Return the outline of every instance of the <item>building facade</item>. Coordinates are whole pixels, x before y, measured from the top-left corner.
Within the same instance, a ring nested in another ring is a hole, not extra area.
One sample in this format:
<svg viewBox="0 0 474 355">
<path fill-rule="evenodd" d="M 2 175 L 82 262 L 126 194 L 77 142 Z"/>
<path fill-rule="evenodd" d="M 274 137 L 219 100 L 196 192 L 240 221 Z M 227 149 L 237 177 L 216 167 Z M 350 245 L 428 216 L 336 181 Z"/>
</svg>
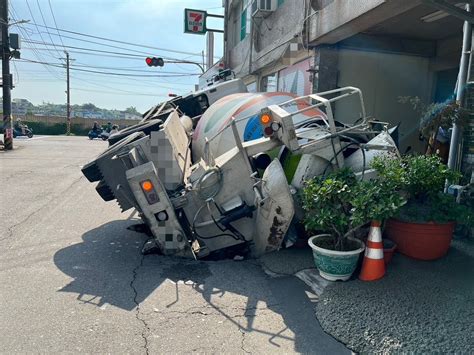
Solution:
<svg viewBox="0 0 474 355">
<path fill-rule="evenodd" d="M 235 75 L 243 79 L 249 91 L 289 91 L 301 96 L 345 86 L 355 86 L 362 89 L 368 115 L 378 120 L 400 125 L 400 143 L 402 152 L 408 150 L 423 152 L 427 143 L 419 140 L 419 113 L 409 105 L 399 102 L 402 96 L 418 97 L 425 103 L 444 101 L 454 93 L 461 53 L 463 20 L 432 7 L 419 0 L 402 1 L 398 0 L 224 0 L 226 23 L 225 27 L 224 62 L 226 67 L 234 71 Z M 335 106 L 335 117 L 342 121 L 351 116 L 352 104 L 347 102 Z M 460 2 L 452 0 L 448 2 L 462 7 Z"/>
</svg>

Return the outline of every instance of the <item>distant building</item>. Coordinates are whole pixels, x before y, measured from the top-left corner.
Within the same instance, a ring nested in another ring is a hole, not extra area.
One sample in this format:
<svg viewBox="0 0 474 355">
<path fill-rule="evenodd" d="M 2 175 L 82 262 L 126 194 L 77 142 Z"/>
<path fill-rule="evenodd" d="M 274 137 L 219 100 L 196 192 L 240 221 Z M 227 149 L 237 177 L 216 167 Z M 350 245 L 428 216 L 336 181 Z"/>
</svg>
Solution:
<svg viewBox="0 0 474 355">
<path fill-rule="evenodd" d="M 129 113 L 125 113 L 124 115 L 124 119 L 129 120 L 138 120 L 142 119 L 142 117 L 138 115 Z"/>
<path fill-rule="evenodd" d="M 101 112 L 97 112 L 86 111 L 83 115 L 84 118 L 95 119 L 101 119 L 103 118 L 103 114 Z"/>
</svg>

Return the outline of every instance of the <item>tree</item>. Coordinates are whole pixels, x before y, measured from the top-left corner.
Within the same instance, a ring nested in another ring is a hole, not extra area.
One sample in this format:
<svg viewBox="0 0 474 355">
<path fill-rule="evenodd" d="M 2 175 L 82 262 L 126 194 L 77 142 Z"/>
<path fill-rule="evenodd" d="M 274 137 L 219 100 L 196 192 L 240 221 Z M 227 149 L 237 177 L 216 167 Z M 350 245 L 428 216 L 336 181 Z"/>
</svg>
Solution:
<svg viewBox="0 0 474 355">
<path fill-rule="evenodd" d="M 126 108 L 124 112 L 127 113 L 132 114 L 139 115 L 141 114 L 137 111 L 136 107 L 131 106 L 131 107 Z"/>
<path fill-rule="evenodd" d="M 93 111 L 98 109 L 94 104 L 90 103 L 85 103 L 87 104 L 83 104 L 82 107 L 83 110 Z"/>
</svg>

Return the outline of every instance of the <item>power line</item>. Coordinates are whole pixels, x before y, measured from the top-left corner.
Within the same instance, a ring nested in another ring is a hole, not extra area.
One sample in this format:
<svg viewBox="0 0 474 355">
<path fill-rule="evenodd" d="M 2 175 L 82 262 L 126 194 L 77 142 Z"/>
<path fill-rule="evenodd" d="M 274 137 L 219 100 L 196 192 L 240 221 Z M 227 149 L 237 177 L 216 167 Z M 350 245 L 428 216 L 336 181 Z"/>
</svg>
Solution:
<svg viewBox="0 0 474 355">
<path fill-rule="evenodd" d="M 55 16 L 52 8 L 51 1 L 52 0 L 48 0 L 48 2 L 51 14 L 56 28 L 58 27 L 57 24 Z M 57 31 L 62 45 L 64 48 L 64 43 L 60 33 L 57 29 Z"/>
<path fill-rule="evenodd" d="M 131 69 L 119 67 L 110 67 L 87 65 L 83 65 L 73 64 L 70 66 L 75 67 L 80 67 L 98 69 L 107 69 L 123 71 L 136 72 L 148 73 L 152 73 L 153 72 L 149 70 L 137 69 Z M 196 75 L 196 73 L 188 72 L 176 72 L 164 71 L 160 71 L 160 73 L 165 74 L 183 74 Z"/>
<path fill-rule="evenodd" d="M 37 5 L 42 19 L 45 26 L 47 26 L 43 13 L 41 7 L 39 3 L 39 0 L 36 0 Z M 53 42 L 53 40 L 51 34 L 47 28 L 47 32 L 51 41 Z M 54 47 L 57 53 L 60 55 L 60 53 L 55 45 L 53 44 Z"/>
<path fill-rule="evenodd" d="M 140 96 L 161 97 L 168 97 L 168 95 L 164 94 L 160 94 L 142 93 L 138 93 L 132 92 L 126 93 L 115 91 L 110 91 L 96 90 L 84 88 L 72 87 L 71 90 L 99 93 L 106 94 L 120 95 L 129 96 Z"/>
<path fill-rule="evenodd" d="M 98 39 L 106 41 L 118 43 L 136 47 L 153 49 L 168 52 L 187 55 L 200 57 L 202 55 L 199 53 L 195 53 L 175 50 L 157 47 L 147 45 L 143 44 L 139 44 L 127 42 L 104 37 L 87 34 L 74 31 L 67 30 L 58 28 L 54 28 L 37 24 L 34 22 L 32 23 L 26 23 L 33 25 L 50 29 L 55 29 L 62 32 L 74 34 L 82 36 L 87 37 Z"/>
<path fill-rule="evenodd" d="M 43 61 L 44 59 L 42 55 L 38 51 L 34 45 L 31 46 L 34 48 L 30 48 L 33 52 L 33 53 L 38 60 Z M 13 5 L 14 4 L 10 4 L 11 9 L 11 13 L 10 14 L 14 20 L 19 18 Z M 58 77 L 58 74 L 52 69 L 45 65 L 43 65 L 46 70 L 54 77 Z M 19 27 L 20 32 L 21 32 L 24 37 L 24 38 L 31 39 L 27 31 L 21 27 Z M 51 54 L 48 55 L 51 56 Z M 44 54 L 47 55 L 49 54 Z"/>
<path fill-rule="evenodd" d="M 143 60 L 143 55 L 141 55 L 130 53 L 117 52 L 107 51 L 100 50 L 74 46 L 70 46 L 66 45 L 65 48 L 75 49 L 87 51 L 91 51 L 95 52 L 102 53 L 114 54 L 124 56 L 139 58 Z M 30 40 L 23 41 L 27 43 L 42 45 L 47 46 L 54 46 L 54 44 L 46 42 L 35 41 L 31 40 Z"/>
<path fill-rule="evenodd" d="M 176 82 L 181 78 L 180 77 L 176 78 L 171 85 L 169 82 L 158 81 L 154 78 L 142 78 L 138 81 L 132 77 L 123 77 L 111 76 L 107 78 L 107 84 L 111 84 L 121 86 L 123 85 L 137 87 L 162 88 L 174 91 L 186 91 L 193 88 L 194 84 Z M 48 81 L 47 79 L 51 78 L 50 81 L 58 82 L 62 82 L 66 79 L 64 74 L 61 74 L 63 78 L 52 78 L 49 72 L 30 69 L 21 69 L 21 73 L 26 73 L 28 79 L 22 79 L 23 82 L 31 80 L 27 80 L 32 78 L 40 82 L 41 80 Z M 80 72 L 73 72 L 75 73 L 70 77 L 85 80 L 86 77 L 88 82 L 94 82 L 95 86 L 103 83 L 103 78 L 102 80 L 88 73 Z M 25 64 L 29 64 L 27 61 Z"/>
<path fill-rule="evenodd" d="M 101 54 L 90 52 L 85 52 L 77 50 L 68 50 L 68 52 L 73 53 L 88 55 L 94 56 L 105 57 L 118 58 L 130 60 L 138 60 L 143 61 L 143 56 L 136 56 L 131 57 L 127 55 L 118 55 L 106 54 Z M 48 51 L 50 49 L 46 48 L 35 48 L 38 50 Z M 31 48 L 26 47 L 22 49 L 33 49 Z M 66 48 L 70 48 L 67 45 Z"/>
<path fill-rule="evenodd" d="M 108 67 L 88 65 L 83 65 L 71 64 L 71 68 L 75 68 L 79 67 L 80 68 L 103 69 L 119 70 L 120 71 L 135 72 L 148 73 L 149 75 L 153 71 L 145 70 L 130 69 L 124 68 L 112 67 Z M 170 74 L 182 76 L 193 75 L 199 75 L 199 74 L 187 72 L 180 72 L 164 71 L 160 71 L 160 75 L 163 74 Z M 50 65 L 63 68 L 65 67 L 64 64 L 59 64 L 47 62 L 42 62 L 38 64 L 43 64 Z M 32 62 L 36 63 L 38 62 L 26 59 L 24 59 L 23 58 L 19 61 L 24 60 L 28 63 Z"/>
<path fill-rule="evenodd" d="M 87 40 L 69 36 L 63 35 L 62 36 L 62 37 L 79 41 L 89 43 L 95 44 L 107 47 L 131 51 L 134 53 L 138 53 L 143 55 L 152 56 L 159 56 L 153 53 L 148 52 L 133 50 L 131 50 L 128 48 L 106 44 L 94 41 Z M 176 58 L 172 58 L 168 57 L 160 56 L 161 57 L 165 59 L 174 60 L 176 60 Z M 58 35 L 54 34 L 52 35 L 56 36 Z M 54 45 L 54 42 L 50 44 Z M 64 48 L 64 43 L 63 46 Z"/>
<path fill-rule="evenodd" d="M 74 77 L 75 79 L 88 83 L 97 87 L 104 88 L 106 88 L 122 92 L 127 93 L 136 93 L 133 91 L 118 89 L 107 85 L 101 84 L 99 84 L 92 82 L 91 81 L 76 77 Z M 162 87 L 157 85 L 155 88 L 164 88 Z"/>
<path fill-rule="evenodd" d="M 30 14 L 37 29 L 38 33 L 39 34 L 42 41 L 44 42 L 44 39 L 38 28 L 41 25 L 37 25 L 33 13 L 29 4 L 28 0 L 26 0 L 26 3 Z M 54 55 L 52 51 L 49 48 L 48 50 L 49 52 Z M 22 27 L 20 26 L 19 26 L 20 28 Z"/>
<path fill-rule="evenodd" d="M 177 77 L 192 76 L 196 76 L 200 74 L 188 74 L 184 73 L 174 74 L 165 74 L 163 75 L 159 74 L 155 75 L 151 74 L 133 74 L 125 73 L 107 72 L 92 70 L 83 69 L 75 68 L 70 68 L 76 71 L 80 71 L 99 74 L 108 75 L 122 76 L 135 77 Z M 37 61 L 26 59 L 20 59 L 19 61 L 39 64 L 43 64 L 54 67 L 64 68 L 64 65 L 60 64 L 44 62 Z"/>
<path fill-rule="evenodd" d="M 138 55 L 131 53 L 118 52 L 106 51 L 95 49 L 91 49 L 82 47 L 70 46 L 64 46 L 65 48 L 69 48 L 81 50 L 86 51 L 92 51 L 102 53 L 118 55 L 128 57 L 139 58 L 143 61 L 143 56 Z M 177 60 L 179 61 L 171 60 L 167 60 L 167 63 L 174 64 L 178 63 L 182 63 L 197 64 L 201 69 L 202 71 L 202 68 L 198 63 L 190 61 L 185 61 Z M 30 44 L 37 44 L 46 46 L 53 45 L 50 43 L 42 42 L 29 40 L 24 41 Z M 193 74 L 189 73 L 191 74 L 189 75 L 195 75 Z"/>
<path fill-rule="evenodd" d="M 154 88 L 159 86 L 160 87 L 172 90 L 176 90 L 179 86 L 187 88 L 193 88 L 195 84 L 183 83 L 176 82 L 181 78 L 175 78 L 172 84 L 169 82 L 158 81 L 154 78 L 143 78 L 138 81 L 136 79 L 127 77 L 118 77 L 112 76 L 107 78 L 107 83 L 110 84 L 123 85 L 139 87 L 149 87 Z M 84 75 L 88 79 L 100 84 L 103 83 L 103 80 L 98 79 L 94 76 L 91 77 L 90 74 L 81 72 L 75 72 L 72 77 L 82 76 Z"/>
</svg>

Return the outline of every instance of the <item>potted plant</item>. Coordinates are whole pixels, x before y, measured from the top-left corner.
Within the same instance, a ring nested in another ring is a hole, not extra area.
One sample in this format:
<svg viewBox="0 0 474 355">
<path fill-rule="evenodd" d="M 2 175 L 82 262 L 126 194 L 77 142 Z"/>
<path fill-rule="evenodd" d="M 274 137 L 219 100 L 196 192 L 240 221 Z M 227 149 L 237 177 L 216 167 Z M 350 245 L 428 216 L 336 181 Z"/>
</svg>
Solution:
<svg viewBox="0 0 474 355">
<path fill-rule="evenodd" d="M 453 126 L 454 123 L 462 127 L 466 125 L 468 121 L 468 113 L 461 107 L 457 101 L 451 98 L 443 102 L 425 104 L 419 97 L 403 96 L 399 98 L 399 103 L 410 104 L 415 111 L 420 114 L 420 139 L 427 141 L 427 146 L 426 155 L 438 154 L 444 162 L 447 162 L 449 151 L 449 131 Z"/>
<path fill-rule="evenodd" d="M 453 181 L 461 176 L 446 167 L 438 156 L 415 156 L 411 155 L 398 159 L 389 159 L 377 158 L 372 161 L 372 166 L 378 173 L 379 181 L 407 198 L 407 202 L 395 217 L 388 220 L 385 231 L 387 236 L 398 244 L 398 251 L 413 258 L 424 260 L 433 260 L 444 256 L 449 248 L 456 223 L 472 224 L 473 214 L 469 209 L 456 203 L 454 197 L 443 193 L 446 181 Z"/>
<path fill-rule="evenodd" d="M 315 263 L 322 277 L 332 281 L 349 279 L 356 268 L 360 253 L 365 249 L 364 243 L 355 237 L 355 233 L 362 227 L 372 220 L 381 220 L 395 213 L 404 202 L 402 197 L 386 189 L 376 181 L 361 181 L 348 169 L 342 169 L 325 177 L 316 177 L 306 182 L 302 192 L 302 206 L 305 212 L 304 224 L 307 230 L 312 233 L 320 231 L 325 233 L 312 236 L 307 242 L 313 250 Z"/>
</svg>

